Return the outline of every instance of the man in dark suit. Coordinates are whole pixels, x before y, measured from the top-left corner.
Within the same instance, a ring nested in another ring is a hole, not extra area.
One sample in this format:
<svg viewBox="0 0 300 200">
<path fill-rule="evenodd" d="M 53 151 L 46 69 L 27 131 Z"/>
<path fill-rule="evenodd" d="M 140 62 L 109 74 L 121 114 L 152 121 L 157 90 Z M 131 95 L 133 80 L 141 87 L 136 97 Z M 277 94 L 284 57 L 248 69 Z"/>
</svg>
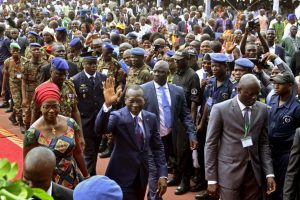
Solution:
<svg viewBox="0 0 300 200">
<path fill-rule="evenodd" d="M 300 72 L 300 52 L 299 50 L 295 52 L 291 59 L 290 67 L 294 76 L 299 76 Z"/>
<path fill-rule="evenodd" d="M 53 50 L 53 56 L 55 57 L 59 57 L 64 59 L 66 54 L 65 46 L 63 44 L 59 43 L 58 43 L 54 45 Z M 47 64 L 41 67 L 40 82 L 41 83 L 42 83 L 50 79 L 50 72 L 51 64 Z M 77 74 L 78 73 L 78 69 L 76 64 L 72 62 L 68 61 L 67 62 L 69 67 L 68 72 L 68 77 L 71 77 Z"/>
<path fill-rule="evenodd" d="M 21 48 L 20 51 L 21 56 L 24 56 L 25 54 L 25 50 L 29 43 L 30 42 L 28 42 L 26 37 L 20 37 L 19 34 L 19 30 L 15 28 L 14 28 L 10 30 L 11 40 L 11 42 L 15 42 L 18 43 Z"/>
<path fill-rule="evenodd" d="M 288 167 L 285 178 L 285 181 L 283 191 L 283 199 L 286 200 L 300 200 L 300 131 L 299 127 L 296 131 L 293 143 L 291 150 Z"/>
<path fill-rule="evenodd" d="M 56 158 L 53 152 L 47 148 L 43 147 L 36 147 L 29 151 L 24 161 L 23 178 L 24 182 L 28 184 L 30 187 L 43 189 L 46 192 L 51 196 L 52 196 L 54 200 L 73 200 L 73 191 L 69 189 L 52 182 L 53 173 L 56 166 Z M 32 199 L 40 199 L 35 197 Z"/>
<path fill-rule="evenodd" d="M 222 17 L 216 20 L 215 32 L 222 33 L 223 33 L 227 30 L 231 30 L 233 29 L 233 25 L 231 20 L 228 17 L 227 13 L 223 12 L 221 16 Z"/>
<path fill-rule="evenodd" d="M 205 160 L 206 179 L 208 180 L 208 193 L 214 197 L 219 197 L 223 200 L 241 199 L 256 200 L 262 198 L 262 178 L 264 173 L 267 180 L 267 194 L 274 192 L 276 188 L 272 163 L 271 154 L 268 142 L 267 130 L 268 122 L 268 114 L 267 105 L 260 102 L 256 101 L 260 91 L 260 82 L 253 74 L 246 74 L 240 79 L 238 89 L 238 94 L 235 98 L 213 105 L 208 124 L 207 134 L 205 148 L 206 155 Z"/>
<path fill-rule="evenodd" d="M 276 54 L 278 56 L 284 61 L 285 61 L 285 52 L 284 48 L 283 48 L 280 46 L 275 44 L 275 30 L 270 28 L 270 29 L 267 30 L 266 37 L 269 48 L 269 52 L 272 53 Z"/>
<path fill-rule="evenodd" d="M 186 13 L 184 15 L 184 20 L 179 22 L 178 25 L 178 34 L 180 41 L 179 39 L 179 44 L 182 45 L 185 43 L 185 38 L 187 34 L 187 33 L 192 31 L 193 24 L 192 21 L 189 21 L 189 15 L 190 14 Z"/>
<path fill-rule="evenodd" d="M 80 112 L 81 120 L 83 131 L 84 138 L 86 145 L 84 152 L 85 161 L 89 172 L 91 176 L 96 175 L 96 167 L 98 150 L 100 145 L 101 140 L 100 136 L 94 133 L 95 120 L 98 113 L 104 102 L 103 91 L 103 87 L 102 82 L 106 80 L 106 76 L 96 71 L 97 65 L 97 57 L 91 56 L 87 56 L 83 58 L 82 63 L 84 70 L 71 78 L 74 84 L 76 92 L 78 96 L 78 102 L 77 106 Z"/>
<path fill-rule="evenodd" d="M 151 149 L 157 169 L 159 175 L 157 195 L 160 197 L 166 192 L 167 186 L 167 167 L 163 145 L 159 133 L 157 121 L 156 117 L 153 113 L 143 110 L 144 104 L 144 94 L 142 88 L 137 85 L 132 85 L 127 88 L 125 96 L 125 107 L 113 112 L 109 112 L 111 106 L 119 97 L 121 93 L 119 89 L 116 95 L 114 91 L 114 81 L 111 77 L 106 80 L 104 87 L 105 104 L 103 106 L 96 119 L 95 128 L 95 132 L 103 134 L 103 133 L 110 132 L 114 135 L 115 145 L 105 175 L 117 182 L 120 186 L 123 192 L 123 200 L 143 200 L 145 195 L 146 189 L 148 182 L 149 171 L 148 163 L 149 157 L 148 153 Z"/>
<path fill-rule="evenodd" d="M 133 16 L 130 17 L 130 22 L 125 29 L 125 34 L 127 34 L 134 31 L 134 23 L 136 22 L 136 18 Z"/>
<path fill-rule="evenodd" d="M 167 83 L 167 80 L 169 72 L 169 64 L 164 61 L 158 61 L 155 65 L 153 69 L 153 73 L 154 81 L 149 82 L 140 86 L 144 89 L 145 104 L 144 109 L 155 114 L 157 116 L 157 123 L 160 124 L 160 134 L 164 147 L 167 161 L 170 154 L 174 157 L 176 156 L 171 152 L 175 152 L 174 145 L 177 145 L 173 142 L 177 136 L 177 123 L 179 119 L 184 123 L 186 130 L 187 136 L 190 140 L 191 148 L 195 149 L 197 146 L 197 138 L 194 125 L 192 121 L 191 115 L 187 105 L 183 89 L 175 85 Z M 149 182 L 149 191 L 150 199 L 158 199 L 155 197 L 157 188 L 156 189 L 156 184 L 159 177 L 158 176 L 155 165 L 153 162 L 153 155 L 150 154 L 150 161 L 149 159 L 150 166 L 149 173 L 150 171 Z"/>
<path fill-rule="evenodd" d="M 210 35 L 210 40 L 214 40 L 215 38 L 215 34 L 214 30 L 215 24 L 215 22 L 216 24 L 215 19 L 211 18 L 208 20 L 207 26 L 203 28 L 202 33 L 202 34 L 206 34 Z"/>
</svg>

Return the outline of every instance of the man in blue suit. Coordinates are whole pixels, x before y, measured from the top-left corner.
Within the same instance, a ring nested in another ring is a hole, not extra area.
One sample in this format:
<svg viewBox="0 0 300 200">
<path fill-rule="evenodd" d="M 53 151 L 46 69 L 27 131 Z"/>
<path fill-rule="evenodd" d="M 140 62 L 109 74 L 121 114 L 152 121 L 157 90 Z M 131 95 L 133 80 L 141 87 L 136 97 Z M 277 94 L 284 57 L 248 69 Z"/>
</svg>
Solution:
<svg viewBox="0 0 300 200">
<path fill-rule="evenodd" d="M 169 64 L 165 61 L 158 61 L 155 65 L 153 69 L 153 73 L 154 81 L 149 82 L 141 86 L 144 91 L 145 104 L 144 109 L 155 114 L 157 122 L 160 126 L 160 135 L 163 142 L 167 160 L 171 153 L 175 151 L 175 141 L 177 134 L 177 123 L 179 119 L 182 121 L 185 126 L 186 130 L 187 136 L 190 140 L 190 145 L 192 149 L 196 149 L 198 144 L 195 129 L 189 109 L 188 109 L 183 89 L 175 85 L 167 83 L 167 79 L 169 72 Z M 149 167 L 150 165 L 149 184 L 149 198 L 152 200 L 161 199 L 156 196 L 157 184 L 156 184 L 159 177 L 155 164 L 153 162 L 153 155 L 150 154 Z"/>
<path fill-rule="evenodd" d="M 96 71 L 97 65 L 97 57 L 91 56 L 85 56 L 82 63 L 84 70 L 79 73 L 72 78 L 78 98 L 78 103 L 77 105 L 80 113 L 84 137 L 86 144 L 84 151 L 84 155 L 86 164 L 89 172 L 91 176 L 96 175 L 96 167 L 98 151 L 100 144 L 101 140 L 100 136 L 94 133 L 95 119 L 104 102 L 103 91 L 103 87 L 102 82 L 106 80 L 106 76 Z"/>
<path fill-rule="evenodd" d="M 113 132 L 115 145 L 105 175 L 114 180 L 119 184 L 123 192 L 123 200 L 144 200 L 146 189 L 148 183 L 149 169 L 148 163 L 149 157 L 148 153 L 151 149 L 154 158 L 154 162 L 157 167 L 157 171 L 159 175 L 157 194 L 161 197 L 166 192 L 167 186 L 167 167 L 163 145 L 159 133 L 156 117 L 153 113 L 143 110 L 144 104 L 145 104 L 143 91 L 141 87 L 137 85 L 132 85 L 127 88 L 125 95 L 125 102 L 126 106 L 116 111 L 109 112 L 113 103 L 120 97 L 121 91 L 120 89 L 115 94 L 114 87 L 114 81 L 111 77 L 106 80 L 104 87 L 104 92 L 105 102 L 96 119 L 95 126 L 95 132 L 102 134 L 106 132 Z"/>
</svg>

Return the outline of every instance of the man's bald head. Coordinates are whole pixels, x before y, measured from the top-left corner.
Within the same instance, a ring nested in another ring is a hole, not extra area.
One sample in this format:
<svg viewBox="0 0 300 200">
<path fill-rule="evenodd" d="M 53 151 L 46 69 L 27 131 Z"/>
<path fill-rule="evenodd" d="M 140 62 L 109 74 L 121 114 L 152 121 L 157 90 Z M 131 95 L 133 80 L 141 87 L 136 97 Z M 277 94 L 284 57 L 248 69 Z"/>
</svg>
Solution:
<svg viewBox="0 0 300 200">
<path fill-rule="evenodd" d="M 153 80 L 158 84 L 162 86 L 167 82 L 167 80 L 169 73 L 169 63 L 163 60 L 159 60 L 154 66 L 153 71 Z"/>
<path fill-rule="evenodd" d="M 239 82 L 238 88 L 238 92 L 239 96 L 238 97 L 241 102 L 246 106 L 252 106 L 256 101 L 261 90 L 260 83 L 256 76 L 252 74 L 246 74 L 242 76 Z"/>
<path fill-rule="evenodd" d="M 153 70 L 158 69 L 164 70 L 164 71 L 168 72 L 169 70 L 169 66 L 168 62 L 167 62 L 163 60 L 159 60 L 154 66 Z"/>
<path fill-rule="evenodd" d="M 56 164 L 56 158 L 53 152 L 47 148 L 45 147 L 37 147 L 29 151 L 25 158 L 24 163 L 24 168 L 23 173 L 24 181 L 31 187 L 35 187 L 43 189 L 46 191 L 49 189 L 53 174 Z"/>
</svg>

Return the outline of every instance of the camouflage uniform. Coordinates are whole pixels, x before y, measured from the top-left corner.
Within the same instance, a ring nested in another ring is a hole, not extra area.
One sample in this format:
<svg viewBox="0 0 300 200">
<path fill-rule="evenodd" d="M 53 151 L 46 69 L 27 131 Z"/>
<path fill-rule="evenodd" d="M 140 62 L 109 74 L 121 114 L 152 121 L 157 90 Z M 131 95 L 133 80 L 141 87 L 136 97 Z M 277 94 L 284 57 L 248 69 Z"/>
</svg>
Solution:
<svg viewBox="0 0 300 200">
<path fill-rule="evenodd" d="M 83 68 L 82 67 L 82 60 L 80 56 L 75 56 L 72 61 L 74 63 L 77 65 L 77 71 L 80 72 L 81 72 Z"/>
<path fill-rule="evenodd" d="M 108 77 L 112 77 L 115 78 L 116 86 L 123 85 L 125 84 L 126 76 L 125 72 L 122 69 L 118 61 L 114 58 L 109 62 L 105 62 L 102 57 L 100 59 L 98 62 L 97 71 L 100 72 Z"/>
<path fill-rule="evenodd" d="M 146 64 L 145 64 L 140 68 L 136 68 L 132 67 L 129 69 L 128 76 L 126 80 L 126 84 L 127 86 L 135 84 L 140 85 L 150 81 L 153 79 L 151 72 L 152 72 L 151 68 Z"/>
<path fill-rule="evenodd" d="M 32 55 L 30 47 L 27 47 L 25 50 L 25 57 L 28 61 L 29 60 L 32 58 Z M 47 61 L 48 63 L 49 59 L 47 55 L 47 53 L 44 48 L 41 48 L 41 56 L 43 61 Z"/>
<path fill-rule="evenodd" d="M 75 87 L 71 80 L 65 80 L 63 84 L 60 89 L 61 97 L 60 106 L 60 110 L 59 114 L 60 114 L 67 117 L 71 117 L 72 112 L 72 108 L 75 106 L 77 106 L 78 100 L 76 92 Z M 37 118 L 41 116 L 41 113 L 39 108 L 33 99 L 32 104 L 32 111 Z M 44 83 L 46 83 L 52 80 L 49 80 Z"/>
<path fill-rule="evenodd" d="M 36 87 L 40 84 L 39 80 L 41 79 L 40 76 L 40 70 L 43 65 L 47 64 L 47 63 L 43 61 L 39 61 L 38 63 L 33 63 L 32 60 L 28 60 L 23 64 L 22 69 L 22 77 L 26 82 L 25 90 L 27 95 L 28 104 L 23 108 L 24 114 L 24 123 L 26 127 L 29 127 L 30 125 L 31 117 L 31 113 L 30 104 L 32 100 Z"/>
<path fill-rule="evenodd" d="M 23 124 L 22 115 L 22 106 L 21 108 L 22 100 L 22 88 L 21 90 L 22 84 L 22 65 L 25 63 L 26 59 L 25 57 L 21 57 L 19 61 L 15 62 L 13 58 L 11 57 L 7 59 L 6 59 L 4 63 L 3 73 L 4 73 L 8 72 L 9 76 L 9 83 L 11 95 L 13 100 L 14 104 L 13 108 L 17 118 L 19 124 Z"/>
</svg>

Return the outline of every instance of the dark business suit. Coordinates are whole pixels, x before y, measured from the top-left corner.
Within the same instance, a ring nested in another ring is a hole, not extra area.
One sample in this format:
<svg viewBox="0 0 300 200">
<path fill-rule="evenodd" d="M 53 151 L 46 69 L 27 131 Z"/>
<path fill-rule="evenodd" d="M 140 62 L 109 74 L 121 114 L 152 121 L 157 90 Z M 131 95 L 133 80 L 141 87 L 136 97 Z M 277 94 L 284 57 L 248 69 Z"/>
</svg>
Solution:
<svg viewBox="0 0 300 200">
<path fill-rule="evenodd" d="M 182 45 L 185 43 L 185 38 L 187 33 L 186 32 L 186 21 L 184 20 L 185 21 L 180 21 L 178 24 L 178 32 L 179 40 L 180 38 L 179 44 Z M 188 27 L 191 27 L 189 26 L 193 27 L 193 23 L 190 21 L 188 21 Z"/>
<path fill-rule="evenodd" d="M 206 34 L 210 35 L 210 39 L 213 40 L 215 39 L 215 33 L 213 29 L 212 29 L 208 26 L 207 26 L 203 28 L 202 33 L 202 34 Z"/>
<path fill-rule="evenodd" d="M 237 101 L 238 95 L 234 98 L 217 104 L 213 106 L 208 124 L 207 134 L 205 148 L 205 163 L 206 179 L 209 181 L 217 181 L 220 187 L 220 196 L 222 200 L 233 199 L 251 199 L 255 200 L 260 199 L 262 182 L 262 177 L 265 177 L 270 174 L 274 174 L 272 163 L 270 148 L 269 148 L 267 131 L 268 123 L 268 116 L 267 105 L 257 102 L 252 106 L 251 112 L 250 127 L 248 135 L 252 137 L 253 145 L 249 147 L 243 148 L 241 140 L 244 136 L 244 119 L 240 108 Z"/>
<path fill-rule="evenodd" d="M 225 32 L 226 29 L 227 30 L 231 30 L 233 29 L 233 25 L 231 20 L 227 18 L 227 19 L 220 18 L 216 20 L 215 31 L 216 32 L 221 33 Z M 224 21 L 225 20 L 225 31 L 223 25 Z"/>
<path fill-rule="evenodd" d="M 26 48 L 29 44 L 28 39 L 27 41 L 26 37 L 18 37 L 16 42 L 18 43 L 21 48 L 20 53 L 23 57 L 25 54 L 25 50 Z"/>
<path fill-rule="evenodd" d="M 276 45 L 275 46 L 275 54 L 280 57 L 284 62 L 285 60 L 285 52 L 284 48 L 280 47 L 282 46 Z"/>
<path fill-rule="evenodd" d="M 168 159 L 169 154 L 175 151 L 176 147 L 174 141 L 176 141 L 177 134 L 178 130 L 177 123 L 179 119 L 184 123 L 186 129 L 187 137 L 196 140 L 196 136 L 194 124 L 193 124 L 190 112 L 187 106 L 186 99 L 182 88 L 172 84 L 168 84 L 169 91 L 171 100 L 171 108 L 172 124 L 172 128 L 171 137 L 167 135 L 163 137 L 164 148 L 166 153 L 166 158 Z M 160 124 L 160 116 L 158 100 L 154 83 L 153 81 L 141 85 L 144 91 L 145 104 L 144 109 L 155 114 L 157 116 L 156 121 L 157 119 L 157 124 Z M 149 162 L 150 168 L 149 167 L 150 172 L 149 177 L 149 190 L 151 199 L 155 199 L 155 192 L 157 188 L 157 182 L 159 177 L 153 160 L 153 156 L 150 156 Z"/>
<path fill-rule="evenodd" d="M 54 200 L 73 200 L 73 192 L 72 190 L 62 186 L 55 183 L 52 183 L 52 196 Z"/>
<path fill-rule="evenodd" d="M 42 65 L 41 70 L 40 83 L 42 83 L 50 79 L 50 72 L 51 64 L 47 64 L 43 66 Z M 72 77 L 78 73 L 78 69 L 76 64 L 72 62 L 68 61 L 67 61 L 69 68 L 68 73 L 69 73 L 68 77 Z"/>
<path fill-rule="evenodd" d="M 127 107 L 125 107 L 107 114 L 101 109 L 97 117 L 95 125 L 95 132 L 98 133 L 113 132 L 115 145 L 105 175 L 114 180 L 119 184 L 123 192 L 123 200 L 143 200 L 148 182 L 149 171 L 148 162 L 149 157 L 148 153 L 150 149 L 154 156 L 154 160 L 158 170 L 157 170 L 160 177 L 168 175 L 163 145 L 160 138 L 156 116 L 148 111 L 142 110 L 142 117 L 144 132 L 144 139 L 145 137 L 143 148 L 140 148 L 136 138 L 134 123 L 133 119 Z"/>
<path fill-rule="evenodd" d="M 97 72 L 95 77 L 94 86 L 93 86 L 91 81 L 88 78 L 84 71 L 83 71 L 71 78 L 74 84 L 76 92 L 78 96 L 78 102 L 77 106 L 79 110 L 81 118 L 82 127 L 83 129 L 83 133 L 86 144 L 84 151 L 84 156 L 88 171 L 92 175 L 96 175 L 96 167 L 98 151 L 101 141 L 101 137 L 94 132 L 95 121 L 96 117 L 104 102 L 103 89 L 102 81 L 106 81 L 106 76 L 98 72 Z"/>
<path fill-rule="evenodd" d="M 284 186 L 283 191 L 283 200 L 300 200 L 300 130 L 299 127 L 296 131 L 294 139 L 292 148 L 291 149 L 290 157 L 287 171 L 286 173 Z"/>
</svg>

